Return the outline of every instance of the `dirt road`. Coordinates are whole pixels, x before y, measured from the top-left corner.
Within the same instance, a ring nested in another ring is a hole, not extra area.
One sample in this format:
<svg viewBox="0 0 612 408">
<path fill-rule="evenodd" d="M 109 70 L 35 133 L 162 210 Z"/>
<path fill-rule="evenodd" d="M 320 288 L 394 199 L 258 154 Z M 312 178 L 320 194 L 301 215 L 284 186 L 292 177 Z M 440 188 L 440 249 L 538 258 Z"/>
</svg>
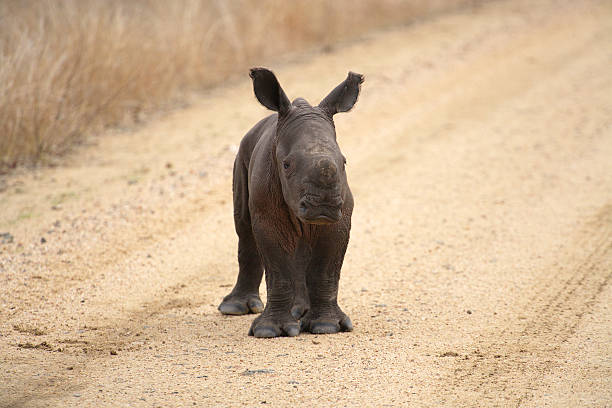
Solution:
<svg viewBox="0 0 612 408">
<path fill-rule="evenodd" d="M 250 79 L 216 90 L 128 135 L 125 131 L 101 138 L 61 166 L 7 177 L 0 195 L 0 234 L 0 264 L 0 407 L 179 406 L 393 406 L 612 407 L 612 24 L 612 3 L 604 1 L 526 1 L 495 2 L 473 11 L 461 11 L 398 30 L 380 33 L 324 54 L 306 56 L 300 62 L 273 67 L 291 98 L 301 95 L 315 103 L 350 70 L 366 74 L 362 95 L 353 112 L 336 116 L 339 142 L 348 160 L 347 172 L 356 202 L 352 236 L 341 279 L 340 304 L 354 321 L 354 333 L 259 340 L 245 335 L 254 316 L 222 317 L 215 308 L 236 279 L 236 241 L 232 221 L 230 174 L 235 149 L 245 131 L 267 112 L 253 99 Z"/>
</svg>

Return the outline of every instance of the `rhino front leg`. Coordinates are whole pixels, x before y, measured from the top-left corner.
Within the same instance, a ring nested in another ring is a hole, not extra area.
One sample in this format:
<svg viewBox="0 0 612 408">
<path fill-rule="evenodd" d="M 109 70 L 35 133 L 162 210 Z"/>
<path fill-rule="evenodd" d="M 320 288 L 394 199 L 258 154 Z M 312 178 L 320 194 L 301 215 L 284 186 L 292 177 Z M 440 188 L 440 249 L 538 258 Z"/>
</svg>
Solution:
<svg viewBox="0 0 612 408">
<path fill-rule="evenodd" d="M 294 292 L 295 288 L 294 281 L 296 266 L 294 253 L 288 250 L 286 243 L 282 244 L 280 238 L 275 234 L 271 234 L 272 228 L 266 228 L 259 224 L 259 228 L 254 226 L 254 231 L 265 268 L 265 274 L 267 289 L 267 301 L 263 313 L 254 320 L 249 331 L 249 335 L 262 338 L 285 336 L 293 337 L 299 334 L 299 323 L 291 312 L 295 297 Z"/>
<path fill-rule="evenodd" d="M 353 331 L 351 319 L 342 311 L 337 302 L 338 288 L 340 273 L 348 242 L 348 231 L 336 230 L 322 235 L 313 252 L 312 260 L 306 272 L 306 279 L 310 302 L 310 309 L 301 320 L 301 330 L 315 334 L 326 334 L 337 333 L 341 331 Z"/>
</svg>

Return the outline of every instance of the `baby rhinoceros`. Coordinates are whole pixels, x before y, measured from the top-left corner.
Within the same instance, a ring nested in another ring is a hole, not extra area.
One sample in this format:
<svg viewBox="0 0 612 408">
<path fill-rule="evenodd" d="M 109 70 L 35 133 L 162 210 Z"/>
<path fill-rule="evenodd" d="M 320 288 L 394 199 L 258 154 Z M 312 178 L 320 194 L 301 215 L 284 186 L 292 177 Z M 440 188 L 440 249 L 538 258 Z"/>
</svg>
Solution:
<svg viewBox="0 0 612 408">
<path fill-rule="evenodd" d="M 249 334 L 258 337 L 296 336 L 302 331 L 320 334 L 352 330 L 351 319 L 338 307 L 337 298 L 340 273 L 349 238 L 353 200 L 345 172 L 345 159 L 337 143 L 333 117 L 336 113 L 349 111 L 357 100 L 363 75 L 350 72 L 347 78 L 315 107 L 302 98 L 290 102 L 274 74 L 265 68 L 255 68 L 250 71 L 256 97 L 260 103 L 276 113 L 260 121 L 244 136 L 235 159 L 233 175 L 234 225 L 239 238 L 238 249 L 239 272 L 236 285 L 219 306 L 220 313 L 232 315 L 264 312 L 252 322 Z M 259 295 L 259 286 L 265 268 L 267 299 L 265 310 Z"/>
</svg>

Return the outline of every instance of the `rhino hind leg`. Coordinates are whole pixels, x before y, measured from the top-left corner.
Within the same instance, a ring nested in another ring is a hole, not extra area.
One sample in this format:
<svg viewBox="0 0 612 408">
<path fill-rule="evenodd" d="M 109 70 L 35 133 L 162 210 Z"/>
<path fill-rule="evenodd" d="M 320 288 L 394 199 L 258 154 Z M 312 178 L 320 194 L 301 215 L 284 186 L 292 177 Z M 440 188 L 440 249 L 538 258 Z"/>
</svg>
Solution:
<svg viewBox="0 0 612 408">
<path fill-rule="evenodd" d="M 242 315 L 250 313 L 261 313 L 265 307 L 258 294 L 251 294 L 245 295 L 235 294 L 232 292 L 225 297 L 217 309 L 223 314 L 228 315 Z"/>
<path fill-rule="evenodd" d="M 260 313 L 265 309 L 259 295 L 259 288 L 263 274 L 263 267 L 252 231 L 251 222 L 248 206 L 248 191 L 247 170 L 237 157 L 234 167 L 233 191 L 234 195 L 234 218 L 236 231 L 239 237 L 238 254 L 239 271 L 237 281 L 231 293 L 225 296 L 218 309 L 222 314 L 231 315 L 242 315 L 250 313 Z"/>
<path fill-rule="evenodd" d="M 264 310 L 264 306 L 259 294 L 259 288 L 263 272 L 263 267 L 260 260 L 251 230 L 248 228 L 239 232 L 238 256 L 239 270 L 237 281 L 232 291 L 223 300 L 218 309 L 222 314 L 231 315 L 242 315 L 252 313 L 260 313 Z"/>
</svg>

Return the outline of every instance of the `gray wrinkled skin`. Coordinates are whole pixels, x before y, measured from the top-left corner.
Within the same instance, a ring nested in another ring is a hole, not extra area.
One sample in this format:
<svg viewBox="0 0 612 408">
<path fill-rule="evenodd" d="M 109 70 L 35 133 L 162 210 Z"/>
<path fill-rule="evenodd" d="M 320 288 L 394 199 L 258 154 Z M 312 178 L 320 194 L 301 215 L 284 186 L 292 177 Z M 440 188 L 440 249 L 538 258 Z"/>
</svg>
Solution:
<svg viewBox="0 0 612 408">
<path fill-rule="evenodd" d="M 321 334 L 352 330 L 352 322 L 337 304 L 338 284 L 342 265 L 349 238 L 353 200 L 346 178 L 344 158 L 337 143 L 333 115 L 350 110 L 356 102 L 363 79 L 362 75 L 352 73 L 315 107 L 300 97 L 291 103 L 272 72 L 262 68 L 255 68 L 250 71 L 256 97 L 266 107 L 277 112 L 256 124 L 243 138 L 234 164 L 233 187 L 235 228 L 239 238 L 238 252 L 239 272 L 236 285 L 218 308 L 224 314 L 237 315 L 263 312 L 252 324 L 248 335 L 260 337 L 296 336 L 301 331 Z M 259 286 L 265 269 L 266 273 L 267 301 L 265 309 L 259 295 Z"/>
</svg>

